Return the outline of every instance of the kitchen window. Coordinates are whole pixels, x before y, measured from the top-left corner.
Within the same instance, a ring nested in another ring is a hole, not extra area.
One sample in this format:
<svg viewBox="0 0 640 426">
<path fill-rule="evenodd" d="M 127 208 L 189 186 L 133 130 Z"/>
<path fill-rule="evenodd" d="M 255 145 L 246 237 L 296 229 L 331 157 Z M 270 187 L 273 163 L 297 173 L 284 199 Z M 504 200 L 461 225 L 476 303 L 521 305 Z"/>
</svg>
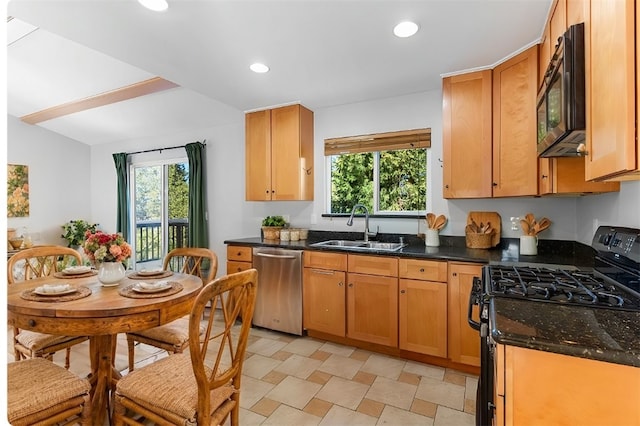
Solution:
<svg viewBox="0 0 640 426">
<path fill-rule="evenodd" d="M 425 214 L 426 206 L 427 151 L 430 146 L 430 128 L 406 131 L 331 139 L 325 139 L 325 153 L 328 165 L 328 190 L 327 211 L 331 214 L 348 214 L 356 203 L 364 204 L 374 214 L 405 215 Z"/>
</svg>

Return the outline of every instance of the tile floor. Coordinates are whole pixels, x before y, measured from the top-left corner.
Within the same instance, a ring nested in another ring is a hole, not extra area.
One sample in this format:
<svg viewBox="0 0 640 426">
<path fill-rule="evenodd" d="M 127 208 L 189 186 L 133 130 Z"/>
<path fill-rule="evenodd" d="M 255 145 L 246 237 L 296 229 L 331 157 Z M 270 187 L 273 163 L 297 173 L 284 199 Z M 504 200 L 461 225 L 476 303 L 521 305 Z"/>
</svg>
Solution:
<svg viewBox="0 0 640 426">
<path fill-rule="evenodd" d="M 242 425 L 366 425 L 371 424 L 456 426 L 473 425 L 477 377 L 454 370 L 386 356 L 352 347 L 322 341 L 307 337 L 298 337 L 255 328 L 251 332 L 243 374 L 240 419 Z M 71 369 L 82 376 L 89 373 L 88 342 L 72 349 Z M 136 347 L 136 369 L 163 357 L 166 353 L 145 345 Z M 116 367 L 125 374 L 127 366 L 126 338 L 121 334 L 116 355 Z M 63 353 L 58 353 L 53 360 L 63 364 Z M 9 343 L 8 361 L 14 360 Z"/>
</svg>

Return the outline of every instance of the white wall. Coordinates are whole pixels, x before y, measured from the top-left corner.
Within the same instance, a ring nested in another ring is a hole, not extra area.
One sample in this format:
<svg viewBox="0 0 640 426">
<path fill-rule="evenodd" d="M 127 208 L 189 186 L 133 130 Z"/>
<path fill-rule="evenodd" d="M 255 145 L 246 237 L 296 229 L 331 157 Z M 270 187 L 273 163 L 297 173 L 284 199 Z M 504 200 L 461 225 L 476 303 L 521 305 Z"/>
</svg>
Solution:
<svg viewBox="0 0 640 426">
<path fill-rule="evenodd" d="M 66 241 L 60 237 L 62 230 L 61 226 L 70 220 L 79 219 L 91 220 L 92 190 L 90 182 L 90 147 L 84 144 L 49 131 L 40 127 L 26 124 L 14 117 L 7 116 L 7 164 L 29 165 L 29 189 L 30 213 L 28 217 L 20 218 L 7 218 L 7 227 L 16 228 L 27 227 L 35 244 L 49 243 L 66 245 Z"/>
<path fill-rule="evenodd" d="M 621 182 L 621 188 L 619 193 L 611 193 L 585 197 L 582 198 L 577 201 L 577 206 L 579 214 L 577 223 L 576 240 L 580 241 L 586 244 L 590 244 L 594 232 L 597 227 L 601 225 L 609 225 L 624 226 L 636 228 L 640 228 L 640 181 L 630 181 L 628 182 Z"/>
<path fill-rule="evenodd" d="M 509 218 L 532 212 L 536 217 L 547 216 L 554 224 L 542 234 L 541 238 L 575 240 L 590 243 L 594 222 L 639 227 L 638 203 L 640 199 L 640 182 L 622 183 L 621 193 L 575 198 L 571 197 L 446 200 L 442 198 L 442 169 L 439 161 L 442 157 L 441 92 L 437 90 L 392 98 L 315 110 L 315 200 L 311 202 L 247 202 L 244 198 L 245 175 L 244 164 L 244 115 L 240 110 L 232 123 L 224 127 L 206 128 L 155 138 L 89 147 L 40 128 L 24 124 L 9 116 L 9 163 L 30 164 L 32 194 L 31 218 L 10 220 L 9 226 L 29 226 L 30 230 L 41 233 L 43 242 L 56 242 L 61 224 L 73 218 L 83 218 L 99 223 L 105 231 L 115 230 L 116 214 L 116 179 L 112 154 L 179 145 L 195 141 L 206 140 L 207 172 L 211 248 L 218 254 L 222 273 L 226 259 L 225 239 L 259 236 L 261 219 L 267 215 L 280 214 L 289 215 L 292 225 L 324 230 L 362 231 L 362 219 L 357 220 L 353 227 L 347 227 L 345 218 L 333 219 L 320 217 L 325 210 L 325 163 L 322 146 L 326 138 L 426 127 L 432 128 L 432 144 L 428 161 L 428 185 L 429 211 L 449 217 L 449 223 L 443 230 L 443 235 L 463 235 L 468 211 L 496 211 L 502 216 L 503 237 L 518 237 L 522 231 L 510 231 Z M 373 219 L 369 223 L 372 229 L 380 228 L 380 232 L 416 233 L 425 231 L 423 220 Z M 182 149 L 136 156 L 143 161 L 176 156 L 185 158 Z"/>
</svg>

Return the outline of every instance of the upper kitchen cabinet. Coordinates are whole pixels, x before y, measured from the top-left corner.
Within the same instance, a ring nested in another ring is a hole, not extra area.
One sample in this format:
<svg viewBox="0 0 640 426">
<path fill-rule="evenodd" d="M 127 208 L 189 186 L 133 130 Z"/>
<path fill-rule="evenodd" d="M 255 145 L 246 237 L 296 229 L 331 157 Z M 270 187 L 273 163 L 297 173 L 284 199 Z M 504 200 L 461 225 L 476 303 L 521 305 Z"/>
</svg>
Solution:
<svg viewBox="0 0 640 426">
<path fill-rule="evenodd" d="M 538 69 L 538 47 L 536 45 L 498 65 L 493 72 L 493 197 L 537 195 L 538 189 L 538 169 L 536 135 L 536 104 Z"/>
<path fill-rule="evenodd" d="M 491 197 L 492 193 L 491 183 L 492 169 L 492 106 L 491 102 L 492 86 L 492 77 L 491 70 L 487 70 L 443 78 L 443 161 L 444 185 L 443 192 L 444 198 L 478 198 Z"/>
<path fill-rule="evenodd" d="M 581 157 L 561 157 L 557 158 L 539 158 L 539 195 L 564 194 L 577 194 L 619 191 L 619 182 L 604 182 L 586 181 L 585 176 L 585 159 Z M 569 26 L 585 22 L 585 14 L 588 10 L 588 0 L 557 0 L 551 9 L 551 13 L 546 26 L 547 39 L 541 40 L 539 56 L 541 62 L 539 67 L 542 76 L 548 66 L 559 37 L 566 31 Z M 551 39 L 551 43 L 546 42 Z"/>
<path fill-rule="evenodd" d="M 640 151 L 637 139 L 637 120 L 636 97 L 638 95 L 637 50 L 640 46 L 635 29 L 640 20 L 637 16 L 635 1 L 592 0 L 586 24 L 586 52 L 588 52 L 586 69 L 587 95 L 586 180 L 619 179 L 640 179 Z"/>
<path fill-rule="evenodd" d="M 314 192 L 313 157 L 313 112 L 300 105 L 292 105 L 272 109 L 247 113 L 245 118 L 246 154 L 246 201 L 294 200 L 312 201 Z"/>
</svg>

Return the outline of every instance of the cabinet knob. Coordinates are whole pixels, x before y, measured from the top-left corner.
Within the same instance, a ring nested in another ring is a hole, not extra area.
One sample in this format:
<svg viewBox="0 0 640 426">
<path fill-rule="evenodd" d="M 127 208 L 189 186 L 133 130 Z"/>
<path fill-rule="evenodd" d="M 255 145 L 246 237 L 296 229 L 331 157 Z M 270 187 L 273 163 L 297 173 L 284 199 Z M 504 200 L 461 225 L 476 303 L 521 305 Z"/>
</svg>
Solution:
<svg viewBox="0 0 640 426">
<path fill-rule="evenodd" d="M 405 290 L 401 290 L 400 292 L 401 294 L 405 294 L 407 292 Z"/>
<path fill-rule="evenodd" d="M 345 284 L 343 282 L 339 282 L 338 285 L 340 287 L 341 287 Z"/>
<path fill-rule="evenodd" d="M 495 182 L 493 182 L 492 185 L 493 186 L 495 187 L 499 185 Z"/>
<path fill-rule="evenodd" d="M 541 178 L 544 179 L 548 178 L 548 176 L 546 175 L 542 175 Z"/>
<path fill-rule="evenodd" d="M 445 185 L 445 189 L 449 189 L 449 185 Z"/>
<path fill-rule="evenodd" d="M 30 319 L 28 322 L 29 326 L 33 327 L 37 324 L 36 323 L 34 319 Z"/>
<path fill-rule="evenodd" d="M 457 275 L 458 274 L 454 272 L 453 274 L 452 272 L 452 276 L 456 277 Z"/>
<path fill-rule="evenodd" d="M 423 269 L 425 268 L 420 268 L 419 272 L 421 272 L 421 273 L 426 271 Z"/>
<path fill-rule="evenodd" d="M 351 287 L 349 288 L 353 287 L 353 283 L 349 283 L 348 286 L 349 287 Z"/>
<path fill-rule="evenodd" d="M 266 193 L 266 194 L 270 194 L 268 193 L 270 192 L 267 188 Z"/>
</svg>

